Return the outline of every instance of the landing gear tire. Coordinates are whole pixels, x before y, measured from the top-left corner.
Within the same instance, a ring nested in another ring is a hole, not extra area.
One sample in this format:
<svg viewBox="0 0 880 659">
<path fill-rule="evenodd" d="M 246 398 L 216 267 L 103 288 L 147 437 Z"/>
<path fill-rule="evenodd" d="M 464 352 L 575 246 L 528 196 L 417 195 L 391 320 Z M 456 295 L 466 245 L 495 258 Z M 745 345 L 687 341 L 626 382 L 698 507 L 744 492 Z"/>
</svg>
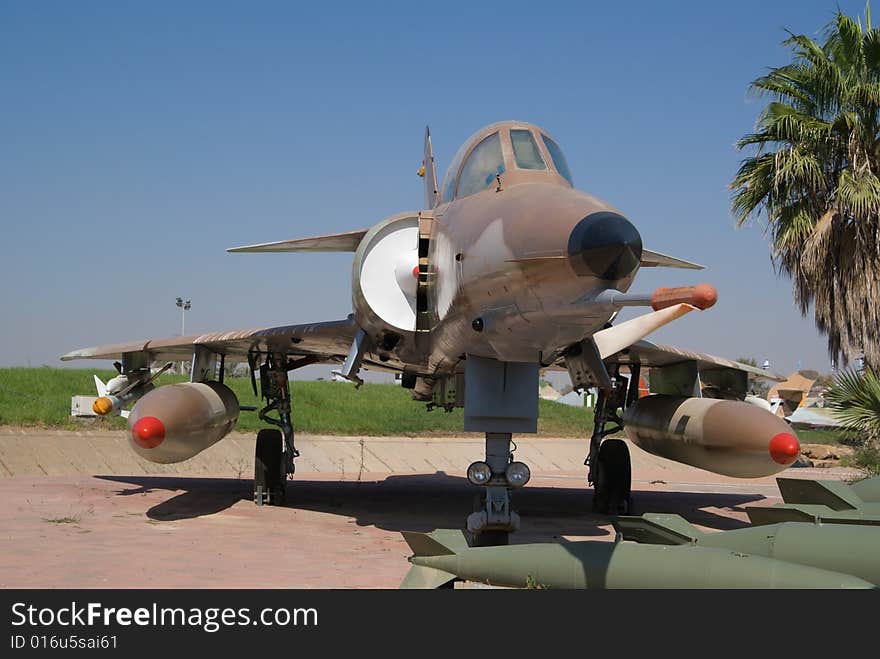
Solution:
<svg viewBox="0 0 880 659">
<path fill-rule="evenodd" d="M 631 480 L 631 463 L 629 451 L 625 441 L 618 439 L 606 439 L 600 446 L 597 458 L 597 467 L 592 506 L 593 512 L 616 515 L 626 515 L 632 513 Z"/>
<path fill-rule="evenodd" d="M 284 443 L 281 431 L 274 429 L 261 429 L 257 436 L 255 450 L 254 483 L 254 500 L 257 505 L 283 505 L 285 501 L 285 486 Z"/>
</svg>

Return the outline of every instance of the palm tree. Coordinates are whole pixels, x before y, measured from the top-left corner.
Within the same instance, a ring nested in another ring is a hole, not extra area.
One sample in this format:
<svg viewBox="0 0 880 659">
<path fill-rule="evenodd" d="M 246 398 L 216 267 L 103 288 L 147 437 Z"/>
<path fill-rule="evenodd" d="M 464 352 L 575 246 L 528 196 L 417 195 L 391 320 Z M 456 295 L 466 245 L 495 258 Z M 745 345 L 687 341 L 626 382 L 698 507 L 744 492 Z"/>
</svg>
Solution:
<svg viewBox="0 0 880 659">
<path fill-rule="evenodd" d="M 867 370 L 862 373 L 854 371 L 843 371 L 837 375 L 832 386 L 824 393 L 827 405 L 846 429 L 863 434 L 867 442 L 876 445 L 880 439 L 880 378 L 873 371 Z"/>
<path fill-rule="evenodd" d="M 758 118 L 756 131 L 741 138 L 737 148 L 750 150 L 731 184 L 733 211 L 738 227 L 762 213 L 772 242 L 771 257 L 776 269 L 792 277 L 794 299 L 805 317 L 812 309 L 817 327 L 827 335 L 829 353 L 836 362 L 845 364 L 862 350 L 867 366 L 880 373 L 880 201 L 880 30 L 872 28 L 868 5 L 864 30 L 861 23 L 838 11 L 821 45 L 807 36 L 792 34 L 783 44 L 792 50 L 792 63 L 775 69 L 751 83 L 751 91 L 770 100 Z"/>
</svg>

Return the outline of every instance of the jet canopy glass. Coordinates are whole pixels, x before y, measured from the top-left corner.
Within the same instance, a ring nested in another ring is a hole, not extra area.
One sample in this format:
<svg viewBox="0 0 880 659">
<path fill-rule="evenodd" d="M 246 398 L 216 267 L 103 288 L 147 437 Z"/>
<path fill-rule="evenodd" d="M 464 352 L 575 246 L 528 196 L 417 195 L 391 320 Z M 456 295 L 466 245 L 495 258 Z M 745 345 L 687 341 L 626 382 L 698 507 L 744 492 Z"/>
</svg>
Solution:
<svg viewBox="0 0 880 659">
<path fill-rule="evenodd" d="M 524 129 L 510 129 L 511 144 L 514 152 L 514 158 L 516 166 L 521 169 L 543 170 L 547 168 L 543 158 L 533 137 L 531 131 Z"/>
<path fill-rule="evenodd" d="M 448 202 L 492 188 L 497 185 L 497 177 L 514 170 L 524 170 L 536 172 L 545 172 L 557 180 L 556 175 L 562 176 L 571 186 L 572 180 L 564 155 L 558 145 L 540 129 L 524 122 L 507 121 L 493 124 L 482 129 L 470 137 L 456 153 L 445 175 L 441 189 L 443 203 Z"/>
<path fill-rule="evenodd" d="M 481 141 L 470 153 L 461 171 L 457 189 L 457 197 L 463 197 L 476 193 L 490 186 L 496 181 L 496 177 L 504 173 L 505 169 L 499 133 L 495 132 Z"/>
</svg>

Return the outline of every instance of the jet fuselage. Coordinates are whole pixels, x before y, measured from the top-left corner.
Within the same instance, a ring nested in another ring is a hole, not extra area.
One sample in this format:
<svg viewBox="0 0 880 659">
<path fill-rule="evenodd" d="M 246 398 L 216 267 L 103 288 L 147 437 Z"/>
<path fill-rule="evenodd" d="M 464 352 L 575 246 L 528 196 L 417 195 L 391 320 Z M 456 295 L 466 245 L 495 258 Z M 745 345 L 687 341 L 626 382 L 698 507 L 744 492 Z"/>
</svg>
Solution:
<svg viewBox="0 0 880 659">
<path fill-rule="evenodd" d="M 642 249 L 641 238 L 633 225 L 612 205 L 571 185 L 561 153 L 553 154 L 547 145 L 556 143 L 541 129 L 523 122 L 504 122 L 483 128 L 465 142 L 449 168 L 443 187 L 444 200 L 430 212 L 433 222 L 427 270 L 432 321 L 426 336 L 405 340 L 394 351 L 396 359 L 430 375 L 454 372 L 465 353 L 510 362 L 550 363 L 566 348 L 605 326 L 617 310 L 593 300 L 601 291 L 628 291 L 637 272 Z M 355 292 L 356 318 L 360 326 L 370 327 L 372 311 Z M 514 134 L 519 144 L 529 140 L 531 160 L 524 168 L 514 145 Z M 364 278 L 363 257 L 356 259 L 353 272 L 353 291 L 358 291 Z M 487 142 L 494 146 L 497 162 L 479 151 Z M 473 169 L 482 166 L 476 186 L 472 183 Z M 407 271 L 416 256 L 397 269 Z"/>
</svg>

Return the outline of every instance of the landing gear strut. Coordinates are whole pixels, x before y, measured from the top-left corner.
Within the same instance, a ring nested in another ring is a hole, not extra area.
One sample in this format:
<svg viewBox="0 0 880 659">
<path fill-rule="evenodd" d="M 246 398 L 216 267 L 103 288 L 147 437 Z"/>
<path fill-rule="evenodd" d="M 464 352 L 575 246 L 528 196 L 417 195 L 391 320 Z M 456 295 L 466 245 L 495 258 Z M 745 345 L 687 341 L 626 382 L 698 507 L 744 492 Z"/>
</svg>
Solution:
<svg viewBox="0 0 880 659">
<path fill-rule="evenodd" d="M 627 379 L 621 378 L 618 371 L 613 379 L 611 389 L 600 390 L 595 409 L 594 428 L 590 443 L 589 453 L 585 463 L 589 468 L 587 481 L 594 486 L 592 505 L 592 511 L 607 514 L 630 514 L 632 510 L 631 479 L 631 462 L 628 448 L 625 442 L 619 439 L 611 439 L 603 440 L 606 436 L 621 431 L 623 423 L 617 412 L 619 408 L 625 408 L 638 394 L 638 368 L 634 368 L 630 378 L 630 392 L 627 391 Z"/>
<path fill-rule="evenodd" d="M 538 385 L 538 363 L 504 362 L 469 354 L 465 361 L 464 416 L 464 431 L 485 433 L 485 460 L 471 464 L 467 473 L 469 482 L 480 487 L 480 493 L 475 510 L 467 519 L 467 528 L 475 546 L 503 545 L 508 543 L 510 533 L 519 529 L 520 518 L 511 506 L 510 491 L 526 484 L 530 477 L 529 469 L 524 463 L 513 461 L 512 444 L 512 433 L 537 433 L 538 400 L 534 393 Z"/>
<path fill-rule="evenodd" d="M 475 512 L 467 518 L 467 529 L 472 534 L 474 546 L 492 546 L 509 544 L 509 532 L 518 530 L 520 525 L 519 515 L 512 509 L 510 499 L 510 490 L 526 485 L 530 477 L 530 471 L 524 463 L 513 461 L 513 453 L 511 449 L 512 433 L 496 433 L 486 432 L 486 461 L 472 463 L 467 471 L 468 480 L 473 484 L 484 488 L 479 497 Z"/>
<path fill-rule="evenodd" d="M 269 354 L 265 363 L 260 366 L 261 392 L 267 403 L 258 413 L 261 420 L 279 427 L 279 430 L 265 429 L 258 434 L 255 452 L 254 500 L 257 505 L 283 505 L 286 499 L 286 480 L 295 471 L 294 460 L 299 454 L 294 445 L 294 435 L 291 417 L 291 398 L 288 379 L 289 365 L 285 354 Z M 277 413 L 277 418 L 268 415 L 273 411 Z"/>
</svg>

